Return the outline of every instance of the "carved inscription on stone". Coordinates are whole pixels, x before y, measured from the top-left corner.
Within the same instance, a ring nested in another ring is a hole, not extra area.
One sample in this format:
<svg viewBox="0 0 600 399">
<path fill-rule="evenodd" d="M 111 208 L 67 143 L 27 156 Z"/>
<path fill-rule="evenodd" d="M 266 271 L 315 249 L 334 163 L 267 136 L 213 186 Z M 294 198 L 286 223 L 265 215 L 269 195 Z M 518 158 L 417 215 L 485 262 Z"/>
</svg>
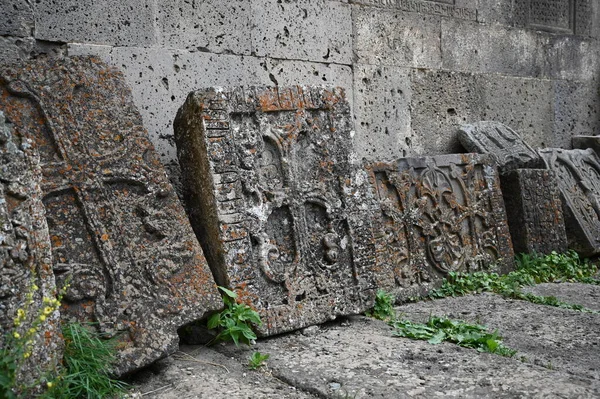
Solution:
<svg viewBox="0 0 600 399">
<path fill-rule="evenodd" d="M 473 8 L 457 7 L 454 0 L 436 0 L 432 1 L 414 0 L 350 0 L 350 3 L 378 7 L 395 9 L 406 12 L 416 12 L 425 14 L 438 15 L 463 19 L 472 20 L 477 20 L 477 9 Z"/>
<path fill-rule="evenodd" d="M 530 253 L 547 254 L 553 251 L 562 252 L 567 251 L 567 241 L 559 189 L 554 171 L 543 169 L 518 169 L 501 177 L 501 185 L 514 249 L 516 253 Z"/>
<path fill-rule="evenodd" d="M 369 197 L 368 181 L 364 171 L 351 163 L 350 112 L 342 90 L 306 87 L 284 88 L 241 88 L 225 91 L 210 89 L 192 92 L 179 112 L 175 122 L 175 135 L 194 227 L 202 240 L 218 283 L 236 290 L 240 298 L 258 310 L 265 324 L 259 331 L 264 335 L 279 333 L 321 322 L 337 316 L 361 312 L 369 307 L 373 298 L 372 265 L 373 246 L 370 234 L 369 208 L 364 205 Z"/>
<path fill-rule="evenodd" d="M 389 291 L 394 291 L 401 299 L 424 293 L 449 273 L 455 271 L 471 272 L 490 269 L 494 264 L 501 273 L 512 269 L 513 252 L 497 175 L 490 157 L 473 154 L 464 154 L 419 158 L 403 158 L 394 163 L 377 163 L 368 165 L 371 184 L 374 188 L 380 205 L 380 211 L 374 228 L 379 286 Z"/>
<path fill-rule="evenodd" d="M 12 123 L 6 123 L 4 114 L 0 110 L 0 288 L 0 347 L 6 343 L 2 341 L 7 333 L 19 333 L 24 340 L 29 339 L 32 341 L 23 350 L 31 354 L 16 371 L 19 386 L 34 384 L 44 373 L 53 371 L 61 358 L 62 340 L 60 336 L 59 311 L 51 309 L 44 312 L 56 295 L 54 277 L 52 273 L 50 242 L 44 211 L 40 187 L 41 173 L 38 157 L 27 138 L 15 134 Z M 39 325 L 37 332 L 29 336 L 28 330 L 33 327 L 35 321 L 42 313 L 45 317 L 45 321 Z"/>
<path fill-rule="evenodd" d="M 0 78 L 0 106 L 14 123 L 19 134 L 30 139 L 40 154 L 43 174 L 42 187 L 52 248 L 52 267 L 58 286 L 71 282 L 63 301 L 62 318 L 97 322 L 99 330 L 108 336 L 116 336 L 121 340 L 116 373 L 132 371 L 177 350 L 177 328 L 221 307 L 221 301 L 206 262 L 185 215 L 148 138 L 122 75 L 93 58 L 73 58 L 64 60 L 39 59 L 18 67 L 3 67 Z"/>
<path fill-rule="evenodd" d="M 587 257 L 600 253 L 600 160 L 592 149 L 581 150 L 543 149 L 539 151 L 548 169 L 553 170 L 556 174 L 559 188 L 561 193 L 566 230 L 570 248 L 576 250 Z"/>
<path fill-rule="evenodd" d="M 483 154 L 490 154 L 497 163 L 501 173 L 505 173 L 518 168 L 527 167 L 540 167 L 542 162 L 538 154 L 521 138 L 519 134 L 507 126 L 498 122 L 490 121 L 481 121 L 472 124 L 462 125 L 459 130 L 458 137 L 460 142 L 468 151 Z"/>
<path fill-rule="evenodd" d="M 560 31 L 572 32 L 573 28 L 574 0 L 529 0 L 529 22 L 530 26 Z"/>
</svg>

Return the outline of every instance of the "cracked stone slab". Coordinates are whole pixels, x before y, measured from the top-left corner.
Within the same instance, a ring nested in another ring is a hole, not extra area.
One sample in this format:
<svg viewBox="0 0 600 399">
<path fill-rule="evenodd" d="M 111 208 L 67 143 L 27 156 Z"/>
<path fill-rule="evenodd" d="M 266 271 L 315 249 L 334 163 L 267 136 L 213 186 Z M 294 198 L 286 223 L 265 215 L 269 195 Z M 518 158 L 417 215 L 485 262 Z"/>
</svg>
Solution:
<svg viewBox="0 0 600 399">
<path fill-rule="evenodd" d="M 250 87 L 231 89 L 213 88 L 191 92 L 175 119 L 175 136 L 190 216 L 196 232 L 200 238 L 218 283 L 236 290 L 241 300 L 256 308 L 265 324 L 258 329 L 261 335 L 271 335 L 323 322 L 338 316 L 363 312 L 371 306 L 374 294 L 373 245 L 371 238 L 370 207 L 368 200 L 372 198 L 366 174 L 352 155 L 350 109 L 342 88 L 333 88 L 292 86 L 285 88 Z"/>
<path fill-rule="evenodd" d="M 575 250 L 585 257 L 600 253 L 600 159 L 592 149 L 582 150 L 567 150 L 552 148 L 538 150 L 547 168 L 555 172 L 557 176 L 558 188 L 560 189 L 566 230 L 570 248 Z"/>
<path fill-rule="evenodd" d="M 372 163 L 367 165 L 371 185 L 375 191 L 379 208 L 374 220 L 375 257 L 377 268 L 376 278 L 377 286 L 395 294 L 398 300 L 422 295 L 435 286 L 450 272 L 472 272 L 490 269 L 504 274 L 513 268 L 513 250 L 502 197 L 499 177 L 491 156 L 475 154 L 455 154 L 430 157 L 412 158 L 401 158 L 391 163 Z"/>
<path fill-rule="evenodd" d="M 29 139 L 39 153 L 42 172 L 41 186 L 52 248 L 52 269 L 58 286 L 71 282 L 64 296 L 61 314 L 63 320 L 95 321 L 101 333 L 119 340 L 115 373 L 120 374 L 140 368 L 176 350 L 178 342 L 177 328 L 222 307 L 222 301 L 202 252 L 180 203 L 150 142 L 121 73 L 92 57 L 76 57 L 63 59 L 43 58 L 0 68 L 0 106 L 14 125 L 16 133 Z"/>
</svg>

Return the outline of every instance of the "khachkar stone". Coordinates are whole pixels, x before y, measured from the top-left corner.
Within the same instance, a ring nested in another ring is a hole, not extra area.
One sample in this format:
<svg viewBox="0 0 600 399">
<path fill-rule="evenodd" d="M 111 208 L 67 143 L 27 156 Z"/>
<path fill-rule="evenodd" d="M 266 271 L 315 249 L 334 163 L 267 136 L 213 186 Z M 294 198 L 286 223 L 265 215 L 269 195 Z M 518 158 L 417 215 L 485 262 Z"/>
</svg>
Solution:
<svg viewBox="0 0 600 399">
<path fill-rule="evenodd" d="M 177 350 L 177 328 L 221 307 L 221 300 L 203 254 L 180 204 L 155 153 L 121 74 L 94 58 L 71 58 L 63 60 L 41 59 L 0 69 L 0 106 L 14 124 L 18 135 L 29 138 L 40 154 L 43 174 L 42 191 L 52 246 L 52 267 L 59 287 L 70 281 L 70 287 L 65 294 L 61 311 L 63 319 L 97 322 L 98 329 L 107 336 L 120 339 L 116 374 L 132 371 Z"/>
<path fill-rule="evenodd" d="M 375 237 L 378 286 L 394 293 L 400 300 L 423 294 L 436 285 L 451 272 L 496 271 L 502 273 L 510 271 L 513 265 L 513 252 L 497 172 L 490 156 L 475 154 L 459 154 L 417 158 L 402 158 L 393 163 L 375 163 L 366 165 L 370 175 L 370 181 L 376 192 L 380 207 L 374 228 Z"/>
<path fill-rule="evenodd" d="M 18 387 L 41 382 L 45 373 L 53 373 L 61 358 L 62 342 L 60 334 L 59 313 L 55 304 L 57 294 L 51 266 L 51 249 L 40 187 L 41 171 L 37 155 L 27 138 L 15 135 L 11 123 L 6 123 L 4 114 L 0 111 L 0 304 L 0 347 L 7 345 L 16 356 L 16 375 Z M 15 392 L 19 398 L 26 393 Z M 17 351 L 20 346 L 23 350 L 22 354 Z"/>
<path fill-rule="evenodd" d="M 596 152 L 596 154 L 600 156 L 600 136 L 594 136 L 589 135 L 585 136 L 572 136 L 572 144 L 574 149 L 582 149 L 584 150 L 590 148 Z"/>
<path fill-rule="evenodd" d="M 369 209 L 365 204 L 369 196 L 368 182 L 363 170 L 351 162 L 351 119 L 349 106 L 342 90 L 306 87 L 284 88 L 240 88 L 232 90 L 207 89 L 191 93 L 175 119 L 175 135 L 191 219 L 197 234 L 201 239 L 217 282 L 236 290 L 240 299 L 257 309 L 264 323 L 259 333 L 263 335 L 275 334 L 322 322 L 337 316 L 362 312 L 371 306 L 374 294 L 372 281 L 373 247 L 370 238 Z"/>
<path fill-rule="evenodd" d="M 501 185 L 514 249 L 515 253 L 527 253 L 548 254 L 553 251 L 562 252 L 567 251 L 567 240 L 558 183 L 554 172 L 546 169 L 517 169 L 501 177 Z"/>
<path fill-rule="evenodd" d="M 584 256 L 590 256 L 600 253 L 600 160 L 592 149 L 581 150 L 543 149 L 539 151 L 548 169 L 553 170 L 556 174 L 563 204 L 563 210 L 569 247 L 577 251 Z"/>
<path fill-rule="evenodd" d="M 520 136 L 519 134 L 507 126 L 495 121 L 481 121 L 471 124 L 462 125 L 459 130 L 458 137 L 460 142 L 468 151 L 483 154 L 490 154 L 497 163 L 500 172 L 505 173 L 518 168 L 532 168 L 539 167 L 543 164 L 535 150 L 528 145 Z"/>
</svg>

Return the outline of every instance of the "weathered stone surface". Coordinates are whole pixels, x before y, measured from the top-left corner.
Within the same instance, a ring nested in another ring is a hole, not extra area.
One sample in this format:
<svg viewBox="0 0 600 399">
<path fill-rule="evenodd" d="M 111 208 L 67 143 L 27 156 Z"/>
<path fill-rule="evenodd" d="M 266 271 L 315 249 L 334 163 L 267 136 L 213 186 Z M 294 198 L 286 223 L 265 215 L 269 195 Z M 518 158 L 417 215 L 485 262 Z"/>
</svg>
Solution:
<svg viewBox="0 0 600 399">
<path fill-rule="evenodd" d="M 513 252 L 497 172 L 490 157 L 473 154 L 461 154 L 419 158 L 403 158 L 394 163 L 368 165 L 371 184 L 376 192 L 381 207 L 374 227 L 378 286 L 395 293 L 399 299 L 403 299 L 424 293 L 451 271 L 470 272 L 495 269 L 501 273 L 511 271 L 513 263 Z"/>
<path fill-rule="evenodd" d="M 559 189 L 554 171 L 542 169 L 517 169 L 501 177 L 501 184 L 514 251 L 518 253 L 530 253 L 547 254 L 553 251 L 562 252 L 567 251 L 567 241 Z"/>
<path fill-rule="evenodd" d="M 0 7 L 0 35 L 27 36 L 31 35 L 34 25 L 34 16 L 32 4 L 26 0 L 3 0 L 2 4 Z"/>
<path fill-rule="evenodd" d="M 600 156 L 600 136 L 572 136 L 572 145 L 574 149 L 580 149 L 584 150 L 590 148 L 598 155 Z"/>
<path fill-rule="evenodd" d="M 484 154 L 490 154 L 497 164 L 502 174 L 518 168 L 541 166 L 541 159 L 534 149 L 525 142 L 518 133 L 507 126 L 495 121 L 481 121 L 475 123 L 461 126 L 458 135 L 461 144 L 469 151 Z"/>
<path fill-rule="evenodd" d="M 0 79 L 0 106 L 14 124 L 18 134 L 30 139 L 40 153 L 43 176 L 42 187 L 52 247 L 52 268 L 58 285 L 64 285 L 67 279 L 71 279 L 62 307 L 62 318 L 97 322 L 100 331 L 121 340 L 115 372 L 122 373 L 136 369 L 176 350 L 178 340 L 176 331 L 179 326 L 200 318 L 221 306 L 221 300 L 203 255 L 180 204 L 149 141 L 122 75 L 94 58 L 77 57 L 63 60 L 42 58 L 23 65 L 2 68 Z"/>
<path fill-rule="evenodd" d="M 600 160 L 593 150 L 564 150 L 551 148 L 538 151 L 548 169 L 553 170 L 556 174 L 562 201 L 569 248 L 573 249 L 585 256 L 589 256 L 600 253 Z"/>
<path fill-rule="evenodd" d="M 436 0 L 432 1 L 414 0 L 350 0 L 350 3 L 360 5 L 372 6 L 409 12 L 434 15 L 464 19 L 473 21 L 477 19 L 477 9 L 473 7 L 472 2 L 461 0 Z"/>
<path fill-rule="evenodd" d="M 45 373 L 53 371 L 61 358 L 62 340 L 60 335 L 59 312 L 47 302 L 56 298 L 56 289 L 51 265 L 51 248 L 40 187 L 41 173 L 39 158 L 31 145 L 30 139 L 14 133 L 12 124 L 5 121 L 5 115 L 0 110 L 0 304 L 0 347 L 7 344 L 14 350 L 17 357 L 17 378 L 19 385 L 35 384 Z M 3 342 L 8 332 L 21 334 L 23 353 L 16 352 L 19 345 Z M 24 360 L 22 356 L 27 352 L 31 356 Z M 38 319 L 42 315 L 46 318 L 41 324 Z M 35 333 L 28 333 L 29 328 L 37 329 Z M 24 343 L 28 340 L 32 340 L 30 345 Z"/>
<path fill-rule="evenodd" d="M 48 304 L 50 300 L 56 299 L 56 288 L 52 271 L 50 240 L 44 212 L 40 182 L 42 174 L 37 154 L 32 147 L 28 138 L 14 134 L 13 125 L 5 120 L 4 114 L 0 110 L 0 186 L 0 346 L 10 345 L 17 356 L 17 380 L 19 385 L 37 384 L 44 374 L 55 370 L 61 358 L 62 340 L 60 333 L 60 312 Z M 6 334 L 20 333 L 23 353 L 16 352 L 19 345 L 5 342 Z M 41 323 L 38 319 L 42 314 L 46 319 Z M 21 358 L 26 352 L 30 355 L 27 359 Z M 27 331 L 32 328 L 36 329 L 35 334 Z M 33 341 L 28 345 L 24 342 L 29 340 Z"/>
<path fill-rule="evenodd" d="M 369 208 L 362 204 L 368 200 L 368 182 L 363 171 L 351 162 L 351 128 L 349 108 L 342 89 L 327 89 L 310 87 L 268 88 L 250 88 L 229 90 L 208 89 L 190 93 L 175 121 L 175 136 L 186 189 L 191 220 L 204 248 L 218 283 L 236 290 L 240 298 L 257 309 L 265 323 L 259 331 L 262 335 L 274 334 L 322 322 L 340 315 L 356 313 L 367 309 L 373 300 L 372 265 L 373 246 L 370 237 Z"/>
</svg>

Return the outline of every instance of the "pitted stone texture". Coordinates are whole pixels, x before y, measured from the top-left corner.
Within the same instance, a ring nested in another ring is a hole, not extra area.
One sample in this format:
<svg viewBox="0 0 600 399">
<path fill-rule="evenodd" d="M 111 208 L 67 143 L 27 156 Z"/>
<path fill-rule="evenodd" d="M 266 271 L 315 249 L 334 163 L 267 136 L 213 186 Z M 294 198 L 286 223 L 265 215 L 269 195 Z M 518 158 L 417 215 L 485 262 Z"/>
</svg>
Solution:
<svg viewBox="0 0 600 399">
<path fill-rule="evenodd" d="M 413 153 L 412 146 L 411 114 L 410 109 L 411 90 L 409 70 L 404 68 L 356 64 L 354 68 L 354 79 L 355 101 L 354 107 L 355 125 L 355 148 L 360 158 L 381 161 L 386 160 L 390 161 Z"/>
<path fill-rule="evenodd" d="M 600 160 L 593 150 L 564 150 L 551 148 L 538 151 L 548 169 L 553 170 L 556 174 L 561 195 L 569 248 L 573 249 L 585 256 L 590 256 L 600 253 Z"/>
<path fill-rule="evenodd" d="M 358 63 L 364 64 L 428 68 L 439 69 L 442 65 L 441 42 L 441 17 L 425 16 L 417 14 L 383 10 L 376 8 L 357 8 L 353 11 L 354 49 Z"/>
<path fill-rule="evenodd" d="M 510 271 L 513 266 L 513 251 L 497 173 L 491 157 L 474 154 L 461 154 L 419 158 L 403 158 L 394 163 L 368 165 L 371 184 L 376 192 L 380 207 L 374 227 L 378 286 L 390 292 L 394 292 L 399 299 L 404 299 L 425 293 L 451 272 L 470 272 L 491 270 L 503 273 Z"/>
<path fill-rule="evenodd" d="M 506 173 L 518 168 L 531 167 L 538 167 L 542 166 L 542 162 L 536 151 L 523 140 L 519 134 L 509 127 L 499 122 L 493 121 L 481 121 L 475 123 L 461 126 L 458 135 L 460 142 L 468 151 L 483 154 L 490 154 L 497 164 L 501 173 Z"/>
<path fill-rule="evenodd" d="M 45 218 L 40 186 L 41 174 L 39 159 L 28 138 L 21 135 L 15 135 L 12 124 L 5 122 L 5 115 L 0 110 L 0 223 L 1 227 L 0 240 L 0 348 L 5 344 L 6 334 L 19 333 L 23 338 L 28 335 L 28 331 L 43 313 L 47 319 L 39 324 L 38 331 L 31 336 L 32 344 L 25 347 L 24 352 L 31 351 L 31 355 L 27 360 L 18 359 L 17 377 L 18 385 L 36 384 L 43 375 L 54 370 L 61 358 L 62 342 L 60 334 L 59 311 L 55 309 L 52 313 L 44 314 L 44 310 L 48 305 L 43 299 L 56 299 L 56 287 L 52 272 L 50 239 Z M 25 316 L 20 325 L 15 326 L 18 310 L 25 312 Z"/>
<path fill-rule="evenodd" d="M 221 300 L 203 255 L 180 204 L 149 141 L 122 75 L 94 58 L 76 57 L 62 60 L 41 58 L 19 66 L 3 68 L 0 80 L 0 105 L 14 124 L 17 133 L 31 139 L 40 153 L 43 176 L 42 187 L 52 247 L 52 264 L 57 284 L 62 286 L 70 278 L 70 287 L 63 298 L 62 319 L 97 322 L 99 331 L 120 341 L 115 373 L 120 374 L 137 369 L 176 350 L 178 341 L 177 328 L 221 307 Z"/>
<path fill-rule="evenodd" d="M 350 65 L 352 61 L 352 43 L 351 10 L 349 5 L 337 1 L 323 0 L 294 0 L 274 3 L 270 0 L 254 0 L 252 4 L 254 23 L 252 34 L 252 52 L 258 56 L 266 56 L 274 58 L 293 59 L 320 62 L 330 62 Z"/>
<path fill-rule="evenodd" d="M 230 0 L 226 1 L 218 0 L 198 1 L 176 0 L 157 2 L 157 21 L 162 47 L 202 51 L 214 53 L 230 52 L 237 54 L 250 54 L 251 50 L 252 25 L 251 20 L 251 0 Z"/>
<path fill-rule="evenodd" d="M 350 3 L 358 5 L 371 6 L 382 8 L 414 13 L 456 18 L 475 21 L 477 18 L 477 10 L 474 6 L 473 2 L 468 0 L 436 0 L 432 1 L 416 0 L 350 0 Z"/>
<path fill-rule="evenodd" d="M 563 252 L 567 250 L 567 241 L 559 189 L 554 171 L 542 169 L 517 169 L 501 177 L 501 184 L 514 251 L 518 253 L 527 253 L 548 254 L 554 251 Z"/>
<path fill-rule="evenodd" d="M 554 113 L 555 125 L 554 130 L 559 133 L 560 141 L 554 143 L 557 148 L 571 148 L 572 143 L 574 148 L 580 148 L 575 146 L 575 142 L 571 143 L 571 136 L 591 136 L 600 134 L 600 97 L 598 93 L 600 89 L 600 82 L 596 81 L 555 81 L 556 100 Z"/>
<path fill-rule="evenodd" d="M 9 35 L 23 37 L 32 35 L 34 24 L 34 13 L 32 4 L 26 0 L 3 0 L 2 4 L 0 7 L 0 35 Z"/>
<path fill-rule="evenodd" d="M 107 1 L 81 0 L 63 0 L 61 1 L 43 1 L 35 2 L 35 37 L 42 40 L 60 42 L 67 42 L 105 44 L 121 46 L 149 46 L 156 43 L 155 32 L 155 3 L 144 0 L 130 0 L 126 2 L 113 0 Z"/>
<path fill-rule="evenodd" d="M 257 309 L 264 323 L 258 332 L 263 335 L 275 334 L 323 322 L 339 315 L 358 313 L 369 308 L 373 298 L 372 268 L 374 248 L 371 240 L 368 180 L 363 170 L 351 161 L 350 112 L 343 90 L 311 87 L 264 88 L 249 87 L 230 90 L 208 89 L 190 93 L 175 121 L 175 134 L 192 223 L 203 244 L 217 282 L 237 291 L 240 299 Z"/>
<path fill-rule="evenodd" d="M 572 145 L 574 149 L 580 149 L 584 150 L 589 148 L 593 150 L 596 154 L 596 155 L 600 156 L 600 136 L 574 136 L 572 139 Z"/>
</svg>

